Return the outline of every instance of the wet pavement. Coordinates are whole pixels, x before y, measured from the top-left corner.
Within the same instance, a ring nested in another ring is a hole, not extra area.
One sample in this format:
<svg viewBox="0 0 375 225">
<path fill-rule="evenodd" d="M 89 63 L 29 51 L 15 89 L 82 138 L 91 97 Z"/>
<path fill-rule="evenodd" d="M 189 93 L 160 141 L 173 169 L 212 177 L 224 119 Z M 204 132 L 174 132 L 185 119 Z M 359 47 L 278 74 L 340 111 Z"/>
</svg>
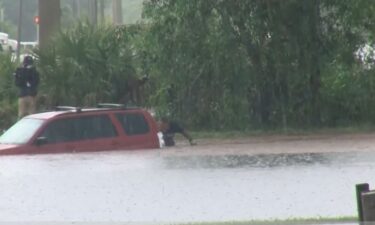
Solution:
<svg viewBox="0 0 375 225">
<path fill-rule="evenodd" d="M 210 221 L 272 220 L 277 219 L 356 216 L 355 185 L 359 183 L 375 184 L 375 153 L 370 152 L 308 153 L 256 154 L 235 154 L 231 152 L 227 154 L 190 154 L 185 148 L 176 152 L 168 149 L 157 150 L 72 154 L 61 154 L 0 157 L 0 221 L 14 222 L 21 221 L 56 221 L 61 222 L 78 221 L 91 222 L 106 221 L 111 222 L 160 223 Z"/>
</svg>

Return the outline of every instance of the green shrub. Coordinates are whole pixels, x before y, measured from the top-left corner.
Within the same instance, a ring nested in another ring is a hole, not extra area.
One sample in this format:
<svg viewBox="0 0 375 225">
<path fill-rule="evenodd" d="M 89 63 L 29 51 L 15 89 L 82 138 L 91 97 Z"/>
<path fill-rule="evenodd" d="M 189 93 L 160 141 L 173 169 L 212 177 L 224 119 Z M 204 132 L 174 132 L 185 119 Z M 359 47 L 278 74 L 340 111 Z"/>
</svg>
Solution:
<svg viewBox="0 0 375 225">
<path fill-rule="evenodd" d="M 16 65 L 11 59 L 11 55 L 6 53 L 2 53 L 4 54 L 0 54 L 0 129 L 5 129 L 13 123 L 17 117 L 17 95 L 13 80 L 13 73 L 15 69 Z"/>
<path fill-rule="evenodd" d="M 109 25 L 93 26 L 87 23 L 80 22 L 74 27 L 60 33 L 53 39 L 48 48 L 36 50 L 35 53 L 38 59 L 39 68 L 41 75 L 41 95 L 46 96 L 49 105 L 79 105 L 92 106 L 99 102 L 120 102 L 126 93 L 126 82 L 130 76 L 137 76 L 137 72 L 134 66 L 135 56 L 135 51 L 131 43 L 132 37 L 132 28 L 124 27 L 117 28 Z"/>
</svg>

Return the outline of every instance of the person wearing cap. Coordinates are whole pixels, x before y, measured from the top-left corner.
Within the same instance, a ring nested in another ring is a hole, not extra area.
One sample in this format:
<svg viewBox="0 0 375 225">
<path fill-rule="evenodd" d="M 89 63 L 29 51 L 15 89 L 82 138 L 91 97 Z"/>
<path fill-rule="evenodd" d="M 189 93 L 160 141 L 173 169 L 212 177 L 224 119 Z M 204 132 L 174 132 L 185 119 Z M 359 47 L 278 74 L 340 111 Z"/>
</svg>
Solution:
<svg viewBox="0 0 375 225">
<path fill-rule="evenodd" d="M 160 122 L 159 125 L 159 129 L 163 136 L 162 137 L 164 141 L 165 146 L 174 146 L 175 144 L 174 137 L 176 133 L 180 133 L 181 134 L 189 141 L 190 145 L 196 145 L 196 144 L 193 140 L 193 139 L 183 127 L 178 123 L 174 121 L 171 121 L 165 117 L 162 117 Z"/>
<path fill-rule="evenodd" d="M 34 65 L 34 59 L 30 56 L 25 56 L 22 65 L 16 69 L 14 73 L 15 85 L 19 88 L 18 97 L 19 97 L 18 104 L 18 117 L 21 118 L 27 115 L 35 113 L 36 107 L 36 97 L 38 89 L 39 81 L 39 74 Z"/>
</svg>

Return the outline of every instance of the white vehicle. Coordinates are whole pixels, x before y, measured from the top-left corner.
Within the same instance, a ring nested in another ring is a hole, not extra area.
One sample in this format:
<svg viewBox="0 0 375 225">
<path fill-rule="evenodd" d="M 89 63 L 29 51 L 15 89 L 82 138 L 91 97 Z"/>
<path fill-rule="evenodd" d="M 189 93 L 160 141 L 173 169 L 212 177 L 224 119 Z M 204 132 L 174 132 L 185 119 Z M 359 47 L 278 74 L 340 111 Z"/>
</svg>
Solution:
<svg viewBox="0 0 375 225">
<path fill-rule="evenodd" d="M 7 50 L 9 49 L 8 44 L 9 35 L 6 33 L 0 32 L 0 43 L 3 50 Z"/>
<path fill-rule="evenodd" d="M 38 44 L 37 42 L 22 42 L 20 43 L 21 51 L 22 51 L 26 53 L 31 53 L 32 51 Z"/>
<path fill-rule="evenodd" d="M 18 41 L 13 39 L 8 39 L 9 50 L 12 52 L 13 52 L 17 51 L 17 47 Z"/>
<path fill-rule="evenodd" d="M 35 61 L 35 59 L 32 55 L 28 54 L 20 54 L 20 57 L 19 62 L 22 63 L 25 57 L 28 56 L 32 56 L 34 59 Z M 12 53 L 11 58 L 12 62 L 16 62 L 17 60 L 17 55 L 16 53 Z"/>
</svg>

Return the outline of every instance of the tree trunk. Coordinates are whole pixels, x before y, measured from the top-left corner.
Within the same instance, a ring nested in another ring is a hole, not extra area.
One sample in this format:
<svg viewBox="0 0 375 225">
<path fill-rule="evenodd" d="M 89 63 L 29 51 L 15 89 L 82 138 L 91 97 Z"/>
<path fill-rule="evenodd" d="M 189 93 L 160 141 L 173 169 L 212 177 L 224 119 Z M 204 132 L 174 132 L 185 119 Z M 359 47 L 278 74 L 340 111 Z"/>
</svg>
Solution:
<svg viewBox="0 0 375 225">
<path fill-rule="evenodd" d="M 320 57 L 321 53 L 320 26 L 320 0 L 311 1 L 311 8 L 312 6 L 311 13 L 310 21 L 312 40 L 312 45 L 313 49 L 311 49 L 311 61 L 309 62 L 310 66 L 309 65 L 310 71 L 310 88 L 312 96 L 311 102 L 312 106 L 312 121 L 313 125 L 317 125 L 321 122 L 320 101 L 321 74 L 321 70 Z"/>
<path fill-rule="evenodd" d="M 99 3 L 99 12 L 100 22 L 103 23 L 105 22 L 105 4 L 104 0 L 100 0 Z"/>
<path fill-rule="evenodd" d="M 60 0 L 39 0 L 39 15 L 40 19 L 39 28 L 39 44 L 40 48 L 44 48 L 47 47 L 50 39 L 60 28 L 60 19 L 61 15 L 60 4 Z"/>
<path fill-rule="evenodd" d="M 116 25 L 122 25 L 123 21 L 122 14 L 122 4 L 121 0 L 114 0 L 112 1 L 113 17 L 113 23 Z"/>
<path fill-rule="evenodd" d="M 77 19 L 80 17 L 79 14 L 79 8 L 78 3 L 79 5 L 78 1 L 80 0 L 71 0 L 72 2 L 72 10 L 73 16 L 76 20 Z"/>
</svg>

